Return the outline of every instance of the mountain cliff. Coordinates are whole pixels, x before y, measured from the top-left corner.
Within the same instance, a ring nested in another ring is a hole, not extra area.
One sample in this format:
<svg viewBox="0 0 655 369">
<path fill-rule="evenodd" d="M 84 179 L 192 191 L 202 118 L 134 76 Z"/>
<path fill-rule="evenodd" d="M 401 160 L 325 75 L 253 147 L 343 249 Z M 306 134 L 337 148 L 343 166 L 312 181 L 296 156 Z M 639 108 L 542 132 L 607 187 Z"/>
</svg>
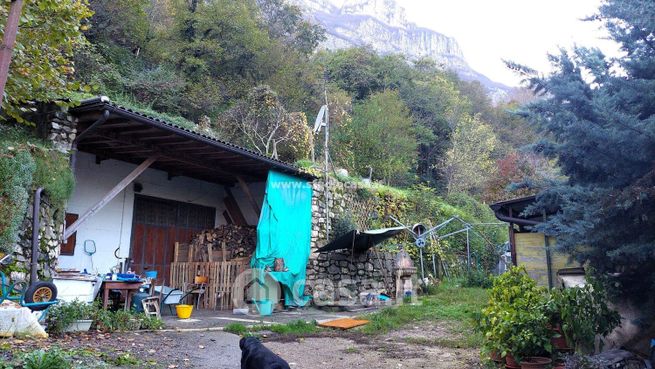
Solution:
<svg viewBox="0 0 655 369">
<path fill-rule="evenodd" d="M 460 78 L 468 81 L 477 80 L 485 86 L 494 100 L 502 99 L 510 88 L 494 81 L 472 69 L 465 60 L 459 45 L 455 39 L 430 29 L 420 27 L 406 19 L 405 9 L 398 5 L 395 0 L 346 0 L 339 6 L 329 0 L 291 0 L 303 9 L 308 17 L 325 28 L 327 39 L 322 46 L 327 49 L 336 49 L 367 45 L 382 53 L 401 53 L 412 59 L 429 57 L 445 68 L 455 71 Z"/>
</svg>

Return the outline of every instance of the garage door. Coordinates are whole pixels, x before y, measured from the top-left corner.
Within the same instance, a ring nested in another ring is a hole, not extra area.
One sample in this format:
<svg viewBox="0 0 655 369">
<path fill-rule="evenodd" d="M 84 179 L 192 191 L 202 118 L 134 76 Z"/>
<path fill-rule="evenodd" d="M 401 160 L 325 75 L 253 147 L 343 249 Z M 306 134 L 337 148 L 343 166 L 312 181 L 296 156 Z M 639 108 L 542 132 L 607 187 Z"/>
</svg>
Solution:
<svg viewBox="0 0 655 369">
<path fill-rule="evenodd" d="M 169 273 L 170 265 L 173 260 L 175 242 L 186 243 L 190 242 L 193 235 L 204 229 L 213 228 L 215 224 L 215 208 L 202 206 L 162 199 L 137 195 L 135 199 L 135 203 L 130 256 L 132 260 L 132 269 L 139 274 L 149 270 L 157 270 L 159 282 L 169 283 Z"/>
</svg>

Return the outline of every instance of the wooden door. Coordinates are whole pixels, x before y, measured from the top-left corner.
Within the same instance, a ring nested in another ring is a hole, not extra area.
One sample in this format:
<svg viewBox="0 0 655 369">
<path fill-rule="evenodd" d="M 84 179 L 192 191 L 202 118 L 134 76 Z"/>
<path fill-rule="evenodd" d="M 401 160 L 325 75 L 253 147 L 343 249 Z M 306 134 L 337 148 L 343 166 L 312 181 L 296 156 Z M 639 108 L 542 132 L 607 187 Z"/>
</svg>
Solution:
<svg viewBox="0 0 655 369">
<path fill-rule="evenodd" d="M 214 228 L 215 222 L 215 208 L 208 207 L 144 196 L 136 195 L 135 202 L 130 256 L 132 269 L 139 274 L 149 270 L 158 270 L 158 282 L 168 284 L 171 262 L 173 262 L 175 242 L 187 243 L 191 241 L 193 235 L 204 229 Z"/>
</svg>

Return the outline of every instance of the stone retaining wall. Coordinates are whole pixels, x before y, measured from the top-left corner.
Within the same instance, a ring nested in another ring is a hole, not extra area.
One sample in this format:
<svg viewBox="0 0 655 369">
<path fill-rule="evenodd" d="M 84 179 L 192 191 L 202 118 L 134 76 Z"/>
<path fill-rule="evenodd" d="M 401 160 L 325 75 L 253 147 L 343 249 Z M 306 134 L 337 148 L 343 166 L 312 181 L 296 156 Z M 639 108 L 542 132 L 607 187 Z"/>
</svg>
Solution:
<svg viewBox="0 0 655 369">
<path fill-rule="evenodd" d="M 38 274 L 40 279 L 48 279 L 56 266 L 59 253 L 59 247 L 63 240 L 64 223 L 65 215 L 49 203 L 47 193 L 41 196 L 40 213 L 39 246 L 40 252 Z M 53 105 L 47 107 L 47 112 L 42 113 L 36 118 L 37 124 L 37 131 L 42 138 L 51 142 L 55 149 L 65 154 L 70 153 L 72 143 L 76 136 L 76 122 L 66 111 L 66 109 Z M 33 198 L 34 194 L 32 191 L 25 216 L 19 231 L 19 239 L 13 246 L 16 264 L 12 269 L 25 272 L 28 278 L 30 269 L 32 242 L 32 226 Z"/>
<path fill-rule="evenodd" d="M 57 264 L 57 258 L 59 254 L 59 246 L 62 242 L 63 236 L 64 225 L 62 221 L 64 215 L 57 212 L 49 203 L 46 195 L 42 196 L 40 209 L 39 246 L 40 253 L 39 258 L 39 262 L 38 275 L 40 279 L 48 279 L 51 275 L 53 270 Z M 33 197 L 29 203 L 27 212 L 20 229 L 18 241 L 14 246 L 14 257 L 17 263 L 16 269 L 26 272 L 26 277 L 28 277 L 30 268 L 32 244 L 32 225 Z"/>
<path fill-rule="evenodd" d="M 356 300 L 361 292 L 385 292 L 391 296 L 395 296 L 395 278 L 393 270 L 394 258 L 393 254 L 372 249 L 365 253 L 355 254 L 345 250 L 325 253 L 315 253 L 317 249 L 327 244 L 326 237 L 325 184 L 323 179 L 317 179 L 313 184 L 311 252 L 307 268 L 307 287 L 305 292 L 313 296 L 315 305 L 345 305 Z M 355 187 L 348 183 L 343 183 L 331 177 L 329 202 L 331 226 L 333 226 L 338 218 L 347 212 L 355 213 L 358 208 L 362 208 L 360 198 Z M 365 221 L 360 221 L 360 228 L 366 228 Z M 367 217 L 361 213 L 359 219 Z"/>
</svg>

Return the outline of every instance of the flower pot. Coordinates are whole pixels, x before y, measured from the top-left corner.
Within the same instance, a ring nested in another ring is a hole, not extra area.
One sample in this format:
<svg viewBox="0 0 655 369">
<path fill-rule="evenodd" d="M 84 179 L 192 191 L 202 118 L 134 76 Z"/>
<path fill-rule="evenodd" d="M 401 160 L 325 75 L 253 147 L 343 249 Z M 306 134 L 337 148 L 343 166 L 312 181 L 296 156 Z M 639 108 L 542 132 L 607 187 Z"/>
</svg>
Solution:
<svg viewBox="0 0 655 369">
<path fill-rule="evenodd" d="M 64 332 L 85 332 L 89 330 L 91 325 L 93 321 L 91 320 L 76 320 L 64 329 Z"/>
<path fill-rule="evenodd" d="M 492 351 L 491 353 L 490 351 L 490 359 L 495 362 L 498 363 L 504 362 L 503 361 L 503 359 L 500 354 L 496 351 Z"/>
<path fill-rule="evenodd" d="M 542 357 L 526 357 L 521 361 L 520 366 L 521 369 L 544 369 L 549 368 L 552 361 L 550 358 Z"/>
<path fill-rule="evenodd" d="M 506 357 L 505 355 L 506 368 L 511 369 L 520 369 L 521 367 L 519 363 L 515 360 L 511 353 L 507 353 Z"/>
</svg>

